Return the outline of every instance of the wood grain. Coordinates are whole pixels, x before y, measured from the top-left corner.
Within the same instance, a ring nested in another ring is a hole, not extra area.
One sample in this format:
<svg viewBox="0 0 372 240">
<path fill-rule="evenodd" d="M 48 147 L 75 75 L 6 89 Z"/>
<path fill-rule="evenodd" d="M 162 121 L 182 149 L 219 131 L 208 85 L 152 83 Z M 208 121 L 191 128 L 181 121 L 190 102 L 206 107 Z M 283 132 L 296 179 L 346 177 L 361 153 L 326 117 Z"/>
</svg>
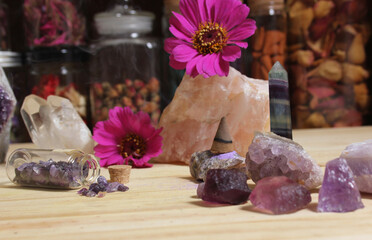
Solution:
<svg viewBox="0 0 372 240">
<path fill-rule="evenodd" d="M 107 194 L 104 198 L 89 198 L 77 196 L 76 191 L 64 191 L 17 187 L 9 181 L 4 170 L 5 166 L 0 164 L 0 239 L 164 239 L 274 239 L 278 240 L 305 239 L 372 239 L 372 195 L 362 195 L 365 208 L 351 213 L 338 214 L 332 213 L 316 213 L 317 191 L 313 191 L 312 196 L 313 200 L 309 207 L 292 214 L 274 216 L 255 212 L 250 203 L 236 206 L 207 204 L 195 197 L 197 184 L 191 179 L 187 165 L 156 164 L 151 169 L 132 169 L 128 192 Z M 294 131 L 294 137 L 322 167 L 329 160 L 337 157 L 348 144 L 372 138 L 372 127 L 358 127 L 356 128 L 300 130 Z M 108 178 L 108 172 L 105 168 L 102 173 Z M 20 145 L 12 145 L 12 150 Z"/>
</svg>

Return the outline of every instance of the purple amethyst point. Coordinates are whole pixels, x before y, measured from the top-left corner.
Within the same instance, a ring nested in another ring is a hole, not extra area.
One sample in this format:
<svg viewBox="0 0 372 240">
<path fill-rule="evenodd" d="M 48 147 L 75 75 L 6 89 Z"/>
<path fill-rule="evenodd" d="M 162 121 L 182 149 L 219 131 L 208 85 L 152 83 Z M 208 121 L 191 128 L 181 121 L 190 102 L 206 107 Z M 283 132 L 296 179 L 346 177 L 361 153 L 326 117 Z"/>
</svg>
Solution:
<svg viewBox="0 0 372 240">
<path fill-rule="evenodd" d="M 317 208 L 318 212 L 348 212 L 356 210 L 360 208 L 365 208 L 361 200 L 361 196 L 359 191 L 354 180 L 353 174 L 345 159 L 341 158 L 338 158 L 331 161 L 329 161 L 326 165 L 325 173 L 322 185 L 320 189 L 319 194 L 318 206 Z"/>
</svg>

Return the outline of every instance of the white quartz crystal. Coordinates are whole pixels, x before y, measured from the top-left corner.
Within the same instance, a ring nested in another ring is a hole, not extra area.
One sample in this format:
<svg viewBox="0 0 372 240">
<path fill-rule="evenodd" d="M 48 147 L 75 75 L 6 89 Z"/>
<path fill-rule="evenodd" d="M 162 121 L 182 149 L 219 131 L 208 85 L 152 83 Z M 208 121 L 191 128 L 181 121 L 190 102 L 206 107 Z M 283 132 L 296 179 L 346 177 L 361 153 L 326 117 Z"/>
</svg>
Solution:
<svg viewBox="0 0 372 240">
<path fill-rule="evenodd" d="M 35 95 L 28 95 L 24 101 L 21 110 L 21 114 L 33 142 L 39 147 L 57 149 L 55 148 L 79 149 L 86 153 L 93 153 L 94 142 L 91 133 L 89 129 L 76 111 L 71 103 L 68 99 L 52 95 L 47 98 L 47 100 L 44 99 Z"/>
</svg>

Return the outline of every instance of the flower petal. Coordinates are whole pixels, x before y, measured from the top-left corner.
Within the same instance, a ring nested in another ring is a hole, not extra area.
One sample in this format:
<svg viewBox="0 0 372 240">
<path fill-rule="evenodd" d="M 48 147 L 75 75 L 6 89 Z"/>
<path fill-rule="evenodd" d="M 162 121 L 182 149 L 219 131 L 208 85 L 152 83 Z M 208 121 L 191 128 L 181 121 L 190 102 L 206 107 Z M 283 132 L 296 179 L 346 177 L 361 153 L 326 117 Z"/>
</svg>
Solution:
<svg viewBox="0 0 372 240">
<path fill-rule="evenodd" d="M 248 47 L 248 43 L 247 42 L 239 41 L 228 41 L 227 44 L 233 44 L 238 46 L 242 48 L 246 48 Z"/>
<path fill-rule="evenodd" d="M 189 61 L 197 55 L 199 53 L 193 47 L 186 45 L 180 45 L 176 47 L 173 50 L 174 59 L 179 62 L 187 62 Z"/>
<path fill-rule="evenodd" d="M 234 11 L 236 8 L 242 4 L 241 0 L 230 0 L 227 5 L 226 1 L 220 1 L 221 3 L 222 8 L 225 8 L 224 15 L 220 14 L 222 15 L 217 16 L 219 22 L 224 26 L 225 26 L 225 24 L 231 16 L 231 15 L 235 14 Z M 228 6 L 228 7 L 225 6 L 229 5 Z"/>
<path fill-rule="evenodd" d="M 233 29 L 229 32 L 229 39 L 230 41 L 235 40 L 243 40 L 251 36 L 255 33 L 256 27 L 256 22 L 252 19 L 246 19 L 244 22 L 237 27 Z"/>
<path fill-rule="evenodd" d="M 118 154 L 118 147 L 114 145 L 107 146 L 99 144 L 98 145 L 94 147 L 95 155 L 96 156 L 100 158 L 108 157 L 114 155 L 114 154 Z"/>
<path fill-rule="evenodd" d="M 186 19 L 185 17 L 178 13 L 174 12 L 172 12 L 174 16 L 174 18 L 169 19 L 173 21 L 173 23 L 170 22 L 170 24 L 174 24 L 178 29 L 182 29 L 186 30 L 185 33 L 186 33 L 186 31 L 191 35 L 189 36 L 193 36 L 195 32 L 196 30 L 197 32 L 197 26 L 195 26 Z"/>
<path fill-rule="evenodd" d="M 123 164 L 125 160 L 122 156 L 118 154 L 115 154 L 111 156 L 106 158 L 101 158 L 99 162 L 101 167 L 106 167 L 112 165 L 121 165 Z"/>
<path fill-rule="evenodd" d="M 181 14 L 188 20 L 189 20 L 190 24 L 197 28 L 199 26 L 200 18 L 199 20 L 198 10 L 198 6 L 196 1 L 194 0 L 182 0 L 179 2 L 179 6 Z"/>
<path fill-rule="evenodd" d="M 208 21 L 208 16 L 206 4 L 206 0 L 197 0 L 198 4 L 198 7 L 200 19 L 199 19 L 201 23 L 209 22 Z"/>
<path fill-rule="evenodd" d="M 133 162 L 133 167 L 137 167 L 141 168 L 146 167 L 152 167 L 152 165 L 147 162 L 151 159 L 149 158 L 151 157 L 145 156 L 140 159 L 133 158 L 131 159 Z"/>
<path fill-rule="evenodd" d="M 211 7 L 215 9 L 212 11 L 211 12 L 211 16 L 210 16 L 212 21 L 215 22 L 219 22 L 217 23 L 221 24 L 221 21 L 218 21 L 222 19 L 221 17 L 225 16 L 225 12 L 229 10 L 230 9 L 230 5 L 229 7 L 226 7 L 226 5 L 225 1 L 215 1 L 214 5 Z"/>
<path fill-rule="evenodd" d="M 182 32 L 184 31 L 181 31 L 185 29 L 180 30 L 179 28 L 178 30 L 178 27 L 174 25 L 170 25 L 169 30 L 175 37 L 184 41 L 188 42 L 192 42 L 191 37 L 192 36 L 188 33 Z M 172 22 L 172 19 L 176 19 L 175 18 L 173 15 L 170 19 L 170 22 Z"/>
<path fill-rule="evenodd" d="M 109 145 L 115 145 L 117 144 L 116 140 L 116 136 L 111 133 L 106 131 L 104 126 L 104 122 L 102 121 L 98 122 L 97 122 L 94 128 L 93 133 L 93 140 L 102 145 L 108 146 Z"/>
<path fill-rule="evenodd" d="M 234 62 L 236 59 L 241 57 L 241 51 L 239 47 L 237 46 L 227 46 L 223 48 L 222 57 L 223 60 L 230 62 Z"/>
<path fill-rule="evenodd" d="M 222 54 L 219 54 L 219 55 L 215 62 L 214 66 L 216 73 L 220 76 L 228 76 L 229 70 L 229 63 L 226 61 L 222 59 Z"/>
<path fill-rule="evenodd" d="M 174 48 L 179 45 L 184 44 L 186 44 L 186 42 L 182 40 L 172 37 L 173 38 L 167 38 L 164 43 L 164 48 L 166 52 L 171 54 Z"/>
<path fill-rule="evenodd" d="M 185 69 L 186 65 L 186 63 L 184 62 L 179 62 L 174 59 L 174 55 L 170 55 L 169 59 L 170 61 L 169 60 L 169 65 L 173 68 L 179 70 Z"/>
<path fill-rule="evenodd" d="M 216 60 L 217 55 L 215 54 L 209 54 L 207 55 L 206 55 L 203 61 L 203 72 L 209 77 L 216 75 L 216 73 L 214 67 L 214 63 L 217 59 Z"/>
<path fill-rule="evenodd" d="M 197 69 L 196 66 L 196 65 L 198 62 L 202 57 L 202 55 L 199 55 L 189 61 L 186 66 L 186 73 L 192 77 L 194 78 L 199 74 Z"/>
<path fill-rule="evenodd" d="M 240 4 L 231 12 L 230 16 L 225 23 L 224 27 L 229 31 L 236 26 L 242 23 L 248 16 L 250 10 L 249 7 L 244 4 Z"/>
</svg>

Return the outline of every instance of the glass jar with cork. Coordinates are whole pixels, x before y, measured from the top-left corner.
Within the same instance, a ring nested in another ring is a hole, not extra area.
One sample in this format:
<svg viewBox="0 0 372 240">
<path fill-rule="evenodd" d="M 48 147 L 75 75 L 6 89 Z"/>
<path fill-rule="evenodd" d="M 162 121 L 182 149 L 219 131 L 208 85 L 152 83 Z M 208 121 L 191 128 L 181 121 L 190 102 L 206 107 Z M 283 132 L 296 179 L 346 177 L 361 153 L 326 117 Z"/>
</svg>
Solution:
<svg viewBox="0 0 372 240">
<path fill-rule="evenodd" d="M 10 155 L 6 165 L 6 170 L 8 177 L 13 183 L 24 186 L 67 189 L 76 189 L 94 182 L 98 177 L 100 173 L 100 167 L 98 161 L 93 155 L 84 153 L 78 150 L 58 149 L 51 150 L 45 149 L 17 149 Z"/>
</svg>

